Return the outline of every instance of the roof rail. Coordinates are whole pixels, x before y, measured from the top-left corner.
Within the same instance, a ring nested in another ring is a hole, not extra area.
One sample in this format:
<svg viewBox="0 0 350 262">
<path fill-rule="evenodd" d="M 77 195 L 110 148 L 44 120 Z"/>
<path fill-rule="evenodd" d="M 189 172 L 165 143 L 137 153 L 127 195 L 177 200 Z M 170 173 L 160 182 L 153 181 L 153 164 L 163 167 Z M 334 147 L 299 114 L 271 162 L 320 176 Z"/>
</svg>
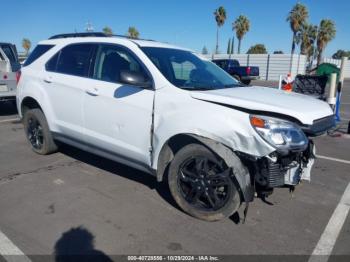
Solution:
<svg viewBox="0 0 350 262">
<path fill-rule="evenodd" d="M 86 32 L 82 33 L 73 33 L 61 34 L 55 35 L 49 38 L 50 39 L 70 38 L 77 37 L 108 37 L 110 36 L 106 34 L 101 32 Z"/>
<path fill-rule="evenodd" d="M 139 39 L 141 38 L 135 39 L 128 37 L 130 36 L 122 35 L 114 35 L 116 34 L 110 35 L 106 34 L 102 32 L 84 32 L 80 33 L 74 33 L 58 34 L 50 37 L 49 39 L 56 39 L 65 38 L 84 37 L 118 37 L 130 39 L 131 41 L 134 40 L 143 40 L 150 41 L 154 41 L 156 40 L 146 39 Z"/>
</svg>

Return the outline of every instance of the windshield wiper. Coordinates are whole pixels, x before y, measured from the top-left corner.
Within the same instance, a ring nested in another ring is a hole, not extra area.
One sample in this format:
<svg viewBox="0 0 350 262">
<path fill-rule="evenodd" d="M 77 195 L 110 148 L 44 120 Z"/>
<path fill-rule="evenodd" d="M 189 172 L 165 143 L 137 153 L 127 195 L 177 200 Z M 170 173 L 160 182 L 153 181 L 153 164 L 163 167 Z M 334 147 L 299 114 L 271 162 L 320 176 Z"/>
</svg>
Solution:
<svg viewBox="0 0 350 262">
<path fill-rule="evenodd" d="M 205 87 L 200 87 L 196 88 L 190 87 L 181 87 L 181 89 L 183 89 L 193 91 L 201 91 L 210 90 L 214 90 L 217 88 Z"/>
<path fill-rule="evenodd" d="M 231 84 L 229 85 L 224 85 L 225 88 L 242 87 L 246 86 L 242 84 Z"/>
</svg>

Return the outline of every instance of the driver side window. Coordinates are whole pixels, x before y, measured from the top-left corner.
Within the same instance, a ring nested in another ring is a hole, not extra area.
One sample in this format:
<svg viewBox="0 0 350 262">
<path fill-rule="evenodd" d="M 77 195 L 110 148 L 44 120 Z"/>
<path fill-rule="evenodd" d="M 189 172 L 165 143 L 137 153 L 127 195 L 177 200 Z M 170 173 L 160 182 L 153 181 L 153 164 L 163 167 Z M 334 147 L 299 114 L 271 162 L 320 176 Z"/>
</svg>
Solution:
<svg viewBox="0 0 350 262">
<path fill-rule="evenodd" d="M 129 71 L 139 73 L 143 75 L 147 80 L 148 76 L 138 61 L 126 50 L 117 46 L 109 45 L 100 45 L 97 51 L 96 59 L 95 64 L 93 76 L 94 79 L 106 81 L 116 83 L 121 83 L 120 76 L 121 71 Z"/>
</svg>

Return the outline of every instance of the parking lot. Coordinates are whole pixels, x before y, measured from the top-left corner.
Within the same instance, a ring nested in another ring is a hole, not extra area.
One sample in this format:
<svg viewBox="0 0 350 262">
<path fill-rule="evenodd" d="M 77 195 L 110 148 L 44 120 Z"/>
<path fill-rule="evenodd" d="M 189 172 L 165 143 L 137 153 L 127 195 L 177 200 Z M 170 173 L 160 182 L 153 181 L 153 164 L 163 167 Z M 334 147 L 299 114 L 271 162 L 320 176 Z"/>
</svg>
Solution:
<svg viewBox="0 0 350 262">
<path fill-rule="evenodd" d="M 243 255 L 305 255 L 301 258 L 306 261 L 317 245 L 343 194 L 350 181 L 350 136 L 346 134 L 347 124 L 350 118 L 350 81 L 346 81 L 342 98 L 341 116 L 343 121 L 339 130 L 330 136 L 323 136 L 315 139 L 318 156 L 312 174 L 311 183 L 303 182 L 292 195 L 287 189 L 277 189 L 266 203 L 257 198 L 250 206 L 246 222 L 242 224 L 243 212 L 242 208 L 229 219 L 211 223 L 198 220 L 186 215 L 176 207 L 165 185 L 156 183 L 155 178 L 136 170 L 84 152 L 68 146 L 62 146 L 59 153 L 48 156 L 40 156 L 32 152 L 26 142 L 22 125 L 18 120 L 17 111 L 9 104 L 0 104 L 0 232 L 5 236 L 20 250 L 34 261 L 33 255 L 50 255 L 79 252 L 87 254 L 104 254 L 109 257 L 120 254 L 150 254 Z M 350 216 L 347 216 L 331 254 L 350 256 Z M 277 84 L 258 81 L 257 84 L 270 85 Z"/>
</svg>

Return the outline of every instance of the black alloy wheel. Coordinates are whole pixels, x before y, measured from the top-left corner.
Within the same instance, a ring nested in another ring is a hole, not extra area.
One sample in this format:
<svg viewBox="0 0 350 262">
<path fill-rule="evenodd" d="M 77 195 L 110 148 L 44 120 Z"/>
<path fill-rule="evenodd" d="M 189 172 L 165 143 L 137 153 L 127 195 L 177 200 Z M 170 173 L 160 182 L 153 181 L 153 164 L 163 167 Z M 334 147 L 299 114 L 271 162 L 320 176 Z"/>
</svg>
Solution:
<svg viewBox="0 0 350 262">
<path fill-rule="evenodd" d="M 231 170 L 225 169 L 219 163 L 212 161 L 206 157 L 202 156 L 196 156 L 185 160 L 179 170 L 178 180 L 178 184 L 181 193 L 188 203 L 193 206 L 204 211 L 216 211 L 223 207 L 228 200 L 228 195 L 232 185 L 229 175 Z"/>
</svg>

